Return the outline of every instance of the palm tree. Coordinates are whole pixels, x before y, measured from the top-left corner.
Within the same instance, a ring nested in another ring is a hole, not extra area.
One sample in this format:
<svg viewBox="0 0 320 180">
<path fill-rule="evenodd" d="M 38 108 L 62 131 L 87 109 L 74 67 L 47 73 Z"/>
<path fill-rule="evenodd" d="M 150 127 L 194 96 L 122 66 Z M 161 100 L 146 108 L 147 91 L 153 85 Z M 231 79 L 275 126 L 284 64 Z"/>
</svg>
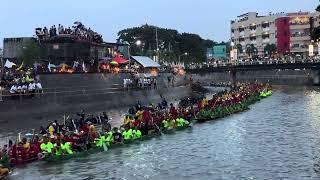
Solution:
<svg viewBox="0 0 320 180">
<path fill-rule="evenodd" d="M 274 44 L 267 44 L 264 48 L 264 50 L 265 54 L 270 55 L 274 53 L 276 53 L 277 49 L 277 46 Z"/>
<path fill-rule="evenodd" d="M 243 48 L 241 44 L 237 44 L 236 47 L 237 50 L 239 54 L 243 52 Z"/>
<path fill-rule="evenodd" d="M 251 56 L 257 54 L 258 50 L 257 49 L 254 45 L 255 44 L 248 44 L 246 47 L 246 54 L 247 52 L 248 56 Z"/>
</svg>

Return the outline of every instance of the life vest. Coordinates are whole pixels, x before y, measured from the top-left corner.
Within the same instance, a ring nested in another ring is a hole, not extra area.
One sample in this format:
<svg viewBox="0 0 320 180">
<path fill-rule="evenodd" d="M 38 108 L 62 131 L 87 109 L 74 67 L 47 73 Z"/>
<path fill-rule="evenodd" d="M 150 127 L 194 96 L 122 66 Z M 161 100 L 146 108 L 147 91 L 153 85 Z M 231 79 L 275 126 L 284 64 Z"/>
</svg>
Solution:
<svg viewBox="0 0 320 180">
<path fill-rule="evenodd" d="M 114 140 L 113 133 L 111 132 L 109 132 L 106 139 L 107 144 L 109 145 L 114 142 Z"/>
<path fill-rule="evenodd" d="M 169 128 L 169 124 L 170 125 L 168 120 L 163 120 L 163 122 L 162 122 L 164 126 L 165 129 Z"/>
<path fill-rule="evenodd" d="M 55 150 L 55 155 L 59 156 L 62 155 L 62 150 L 63 152 L 62 148 L 62 144 L 61 143 L 59 147 L 56 143 L 54 144 Z"/>
<path fill-rule="evenodd" d="M 142 134 L 140 130 L 133 130 L 133 133 L 134 139 L 137 139 L 141 138 Z"/>
<path fill-rule="evenodd" d="M 46 143 L 42 143 L 40 147 L 42 151 L 48 153 L 52 153 L 52 149 L 54 148 L 54 145 L 50 142 Z"/>
<path fill-rule="evenodd" d="M 68 154 L 73 154 L 73 152 L 71 148 L 71 143 L 70 142 L 66 142 L 63 144 L 61 144 L 61 147 L 62 151 L 67 153 Z"/>
<path fill-rule="evenodd" d="M 127 130 L 129 131 L 124 131 L 123 134 L 125 140 L 130 140 L 133 136 L 132 129 Z"/>
<path fill-rule="evenodd" d="M 184 125 L 184 120 L 182 118 L 178 118 L 176 121 L 177 127 L 183 127 Z"/>
<path fill-rule="evenodd" d="M 102 147 L 104 143 L 108 142 L 107 141 L 105 136 L 101 136 L 101 137 L 96 139 L 95 142 L 96 146 L 98 147 Z"/>
</svg>

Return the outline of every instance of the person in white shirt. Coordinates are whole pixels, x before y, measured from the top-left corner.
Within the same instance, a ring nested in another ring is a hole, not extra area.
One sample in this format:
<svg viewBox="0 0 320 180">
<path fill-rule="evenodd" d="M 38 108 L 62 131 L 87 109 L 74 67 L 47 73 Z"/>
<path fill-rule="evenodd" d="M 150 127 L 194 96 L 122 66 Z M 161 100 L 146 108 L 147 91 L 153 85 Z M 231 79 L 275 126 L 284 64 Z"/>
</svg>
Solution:
<svg viewBox="0 0 320 180">
<path fill-rule="evenodd" d="M 12 95 L 16 94 L 17 90 L 17 86 L 14 84 L 11 86 L 10 93 Z"/>
<path fill-rule="evenodd" d="M 38 93 L 43 93 L 42 84 L 41 85 L 40 81 L 37 81 L 36 85 L 36 89 Z"/>
<path fill-rule="evenodd" d="M 36 85 L 32 80 L 29 84 L 28 89 L 28 91 L 30 95 L 30 97 L 34 97 L 35 89 L 36 89 Z"/>
<path fill-rule="evenodd" d="M 17 89 L 16 83 L 15 85 L 14 83 L 11 87 L 10 92 L 9 90 L 11 97 L 11 99 L 16 99 Z"/>
<path fill-rule="evenodd" d="M 28 89 L 28 87 L 26 83 L 25 82 L 22 86 L 22 93 L 25 94 L 27 93 Z"/>
<path fill-rule="evenodd" d="M 23 93 L 22 92 L 22 85 L 20 84 L 16 86 L 16 90 L 17 94 Z"/>
</svg>

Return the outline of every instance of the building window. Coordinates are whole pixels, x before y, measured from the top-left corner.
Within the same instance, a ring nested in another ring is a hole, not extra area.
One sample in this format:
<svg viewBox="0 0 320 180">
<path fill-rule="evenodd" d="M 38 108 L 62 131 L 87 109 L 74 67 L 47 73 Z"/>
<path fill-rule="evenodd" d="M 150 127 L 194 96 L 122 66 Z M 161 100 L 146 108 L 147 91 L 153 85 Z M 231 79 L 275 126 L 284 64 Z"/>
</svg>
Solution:
<svg viewBox="0 0 320 180">
<path fill-rule="evenodd" d="M 267 39 L 271 36 L 268 34 L 263 34 L 262 37 L 263 39 Z"/>
<path fill-rule="evenodd" d="M 262 28 L 269 28 L 270 26 L 270 24 L 268 23 L 263 23 L 262 26 Z"/>
<path fill-rule="evenodd" d="M 256 28 L 256 25 L 251 25 L 250 28 L 250 30 L 256 30 L 257 26 Z"/>
</svg>

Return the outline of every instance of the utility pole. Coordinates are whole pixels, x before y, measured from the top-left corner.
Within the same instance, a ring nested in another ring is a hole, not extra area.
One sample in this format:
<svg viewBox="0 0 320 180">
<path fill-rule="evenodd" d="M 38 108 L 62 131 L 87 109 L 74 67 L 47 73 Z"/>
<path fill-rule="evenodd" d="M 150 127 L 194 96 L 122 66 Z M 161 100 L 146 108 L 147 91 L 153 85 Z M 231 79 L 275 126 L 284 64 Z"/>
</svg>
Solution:
<svg viewBox="0 0 320 180">
<path fill-rule="evenodd" d="M 156 44 L 157 50 L 156 48 L 157 56 L 156 60 L 159 62 L 159 46 L 158 37 L 157 26 L 156 29 Z"/>
</svg>

